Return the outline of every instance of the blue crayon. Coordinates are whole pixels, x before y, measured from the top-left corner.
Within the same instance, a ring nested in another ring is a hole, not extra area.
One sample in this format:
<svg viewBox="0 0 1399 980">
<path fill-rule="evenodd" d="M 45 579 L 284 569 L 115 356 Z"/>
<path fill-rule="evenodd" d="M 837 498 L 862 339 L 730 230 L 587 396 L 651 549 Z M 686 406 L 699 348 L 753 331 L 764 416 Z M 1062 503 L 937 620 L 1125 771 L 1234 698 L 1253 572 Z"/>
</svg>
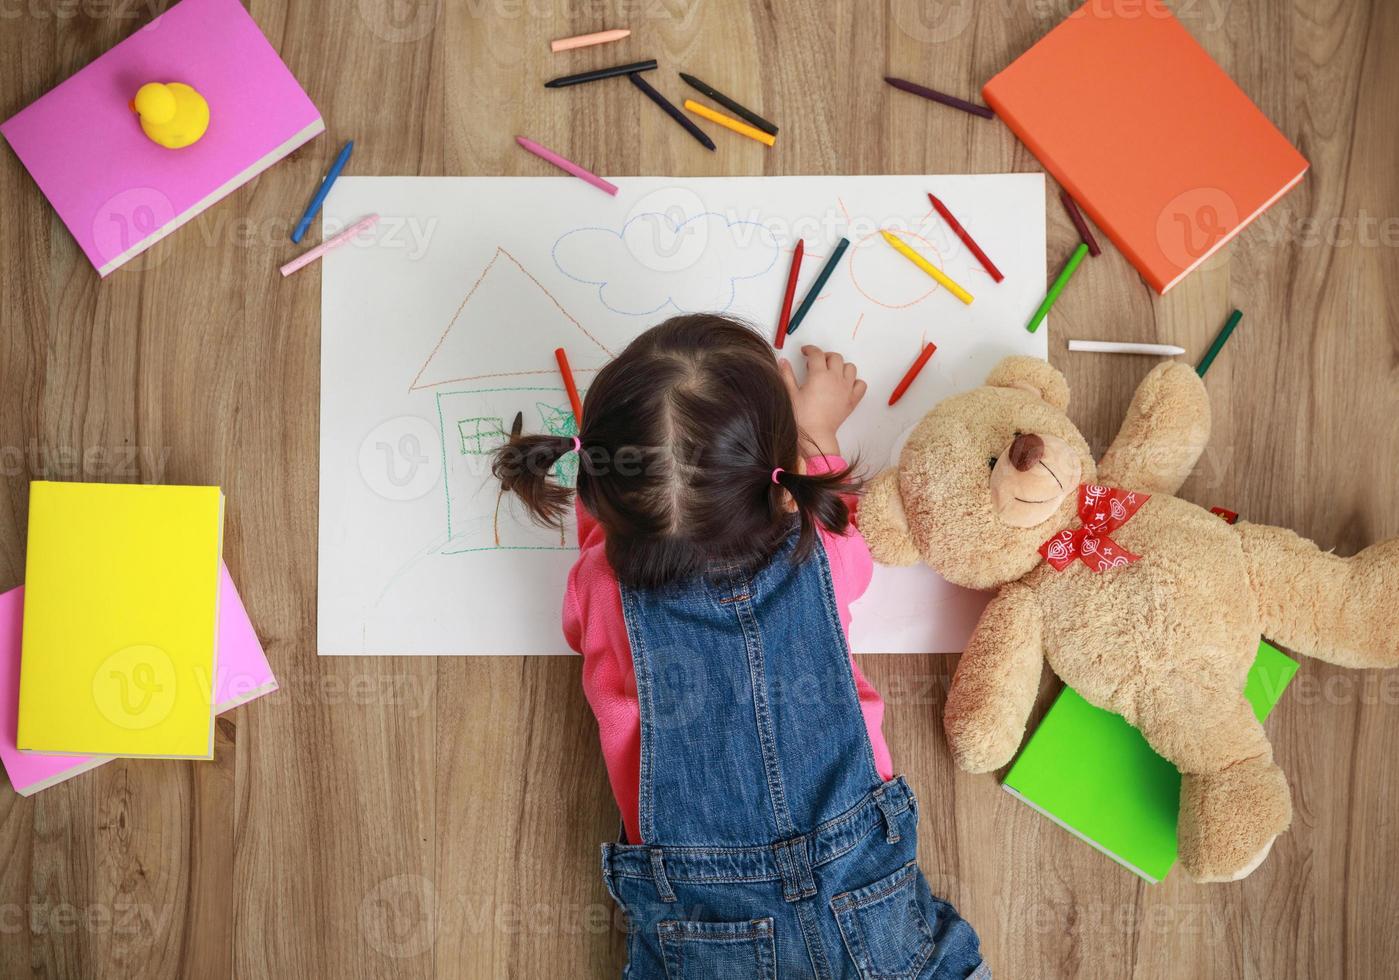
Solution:
<svg viewBox="0 0 1399 980">
<path fill-rule="evenodd" d="M 353 147 L 353 141 L 347 141 L 321 183 L 302 217 L 291 234 L 291 242 L 300 243 L 314 217 L 321 207 L 328 192 L 347 162 Z"/>
<path fill-rule="evenodd" d="M 850 244 L 848 239 L 842 238 L 833 251 L 803 299 L 800 305 L 791 317 L 787 330 L 788 335 L 794 333 L 810 309 L 815 300 L 829 278 L 844 252 Z"/>
</svg>

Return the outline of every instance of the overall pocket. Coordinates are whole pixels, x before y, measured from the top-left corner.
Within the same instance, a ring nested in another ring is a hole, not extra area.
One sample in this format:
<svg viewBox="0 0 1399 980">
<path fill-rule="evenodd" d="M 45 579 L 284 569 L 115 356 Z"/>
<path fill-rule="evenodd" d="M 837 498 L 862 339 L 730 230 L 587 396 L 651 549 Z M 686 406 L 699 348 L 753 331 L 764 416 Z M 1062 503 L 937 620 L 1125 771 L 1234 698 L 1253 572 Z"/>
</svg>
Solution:
<svg viewBox="0 0 1399 980">
<path fill-rule="evenodd" d="M 935 952 L 940 906 L 951 910 L 934 898 L 916 863 L 911 861 L 893 874 L 862 888 L 835 896 L 831 903 L 845 945 L 863 980 L 909 980 L 918 976 Z"/>
<path fill-rule="evenodd" d="M 657 925 L 660 947 L 668 980 L 775 980 L 776 970 L 773 919 L 769 917 L 741 922 L 662 921 Z"/>
</svg>

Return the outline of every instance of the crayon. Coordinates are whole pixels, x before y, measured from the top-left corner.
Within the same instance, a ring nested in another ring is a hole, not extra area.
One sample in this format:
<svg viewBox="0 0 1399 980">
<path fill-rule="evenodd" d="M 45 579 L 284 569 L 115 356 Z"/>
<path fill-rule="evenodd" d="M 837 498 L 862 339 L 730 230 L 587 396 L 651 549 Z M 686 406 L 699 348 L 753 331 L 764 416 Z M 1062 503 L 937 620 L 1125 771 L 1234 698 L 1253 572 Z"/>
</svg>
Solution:
<svg viewBox="0 0 1399 980">
<path fill-rule="evenodd" d="M 1243 313 L 1239 310 L 1235 309 L 1218 335 L 1197 368 L 1197 375 L 1203 377 L 1240 321 Z"/>
<path fill-rule="evenodd" d="M 1088 252 L 1088 247 L 1086 243 L 1080 243 L 1050 288 L 1045 298 L 1037 309 L 1027 325 L 1026 329 L 1030 332 L 1035 332 L 1049 311 Z"/>
<path fill-rule="evenodd" d="M 628 29 L 614 29 L 555 40 L 550 43 L 550 50 L 555 53 L 620 40 L 628 37 L 632 32 Z"/>
<path fill-rule="evenodd" d="M 770 147 L 774 145 L 776 139 L 772 135 L 697 103 L 687 98 L 683 104 L 685 109 L 741 135 L 762 143 Z"/>
<path fill-rule="evenodd" d="M 291 242 L 299 244 L 315 215 L 321 207 L 326 196 L 348 161 L 353 148 L 353 141 L 347 141 L 316 190 L 310 203 L 291 234 Z"/>
<path fill-rule="evenodd" d="M 994 112 L 990 109 L 906 80 L 893 77 L 885 76 L 884 80 L 893 87 L 954 108 L 988 119 L 994 118 Z"/>
<path fill-rule="evenodd" d="M 1088 245 L 1090 255 L 1096 257 L 1101 254 L 1101 250 L 1085 219 L 1076 203 L 1067 192 L 1061 189 L 1061 200 L 1082 241 Z"/>
<path fill-rule="evenodd" d="M 317 260 L 330 251 L 348 242 L 360 232 L 374 225 L 380 217 L 376 214 L 371 214 L 351 225 L 333 237 L 285 264 L 280 268 L 281 276 L 286 277 Z"/>
<path fill-rule="evenodd" d="M 716 150 L 716 144 L 695 124 L 640 75 L 632 73 L 627 76 L 631 82 L 669 115 L 697 140 L 710 151 Z"/>
<path fill-rule="evenodd" d="M 971 305 L 974 297 L 939 269 L 916 252 L 891 232 L 880 231 L 886 242 L 948 290 L 951 294 L 965 304 Z"/>
<path fill-rule="evenodd" d="M 564 348 L 560 347 L 555 350 L 555 356 L 571 406 L 576 428 L 581 432 L 582 418 L 582 405 Z"/>
<path fill-rule="evenodd" d="M 842 238 L 833 250 L 789 322 L 787 331 L 788 335 L 794 333 L 811 308 L 819 293 L 829 278 L 849 244 L 849 239 Z"/>
<path fill-rule="evenodd" d="M 783 348 L 789 327 L 790 315 L 800 268 L 804 253 L 804 240 L 798 239 L 794 249 L 779 320 L 778 328 L 775 340 L 775 346 L 778 350 Z"/>
<path fill-rule="evenodd" d="M 1003 280 L 1004 276 L 964 228 L 940 200 L 934 194 L 928 193 L 929 199 L 935 209 L 968 249 L 975 256 L 995 282 L 999 283 Z"/>
<path fill-rule="evenodd" d="M 777 126 L 694 76 L 680 71 L 679 76 L 684 82 L 745 120 L 755 127 L 773 136 L 778 134 Z"/>
<path fill-rule="evenodd" d="M 603 68 L 555 78 L 546 82 L 544 87 L 559 88 L 642 71 L 654 70 L 657 66 L 656 59 L 650 59 L 645 61 Z"/>
<path fill-rule="evenodd" d="M 892 392 L 888 402 L 889 406 L 895 405 L 905 393 L 924 367 L 937 348 L 932 342 L 927 342 L 920 354 Z"/>
<path fill-rule="evenodd" d="M 522 136 L 517 136 L 516 141 L 521 147 L 570 174 L 614 196 L 618 193 L 618 187 L 543 146 Z"/>
</svg>

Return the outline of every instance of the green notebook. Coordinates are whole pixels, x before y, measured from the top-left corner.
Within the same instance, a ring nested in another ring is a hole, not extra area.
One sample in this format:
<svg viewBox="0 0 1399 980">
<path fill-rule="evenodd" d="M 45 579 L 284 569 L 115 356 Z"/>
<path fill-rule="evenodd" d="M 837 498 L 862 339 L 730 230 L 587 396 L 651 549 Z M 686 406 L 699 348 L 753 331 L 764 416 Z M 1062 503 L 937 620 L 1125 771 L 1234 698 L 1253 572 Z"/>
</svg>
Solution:
<svg viewBox="0 0 1399 980">
<path fill-rule="evenodd" d="M 1177 822 L 1181 774 L 1150 748 L 1143 736 L 1120 716 L 1090 704 L 1066 685 L 1004 778 L 1003 788 L 1154 885 L 1165 877 L 1177 856 Z M 1297 663 L 1264 640 L 1247 678 L 1245 693 L 1260 721 L 1268 715 L 1299 667 Z"/>
</svg>

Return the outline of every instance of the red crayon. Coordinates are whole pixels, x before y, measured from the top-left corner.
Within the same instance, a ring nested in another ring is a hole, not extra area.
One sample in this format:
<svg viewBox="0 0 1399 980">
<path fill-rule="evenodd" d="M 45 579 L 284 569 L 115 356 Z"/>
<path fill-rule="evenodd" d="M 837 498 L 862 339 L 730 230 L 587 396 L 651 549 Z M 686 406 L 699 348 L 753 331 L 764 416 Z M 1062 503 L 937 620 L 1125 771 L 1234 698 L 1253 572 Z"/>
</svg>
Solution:
<svg viewBox="0 0 1399 980">
<path fill-rule="evenodd" d="M 895 388 L 889 399 L 888 405 L 892 406 L 902 397 L 924 367 L 937 348 L 932 342 L 927 342 L 919 356 Z"/>
<path fill-rule="evenodd" d="M 582 406 L 573 376 L 569 364 L 565 350 L 561 347 L 555 350 L 555 355 L 571 405 L 576 426 L 581 430 Z"/>
<path fill-rule="evenodd" d="M 928 196 L 933 206 L 943 219 L 978 260 L 997 283 L 1001 282 L 1004 276 L 941 201 L 930 192 Z"/>
<path fill-rule="evenodd" d="M 804 240 L 799 239 L 794 249 L 774 346 L 778 349 L 783 348 L 787 332 L 798 276 L 804 253 Z"/>
</svg>

